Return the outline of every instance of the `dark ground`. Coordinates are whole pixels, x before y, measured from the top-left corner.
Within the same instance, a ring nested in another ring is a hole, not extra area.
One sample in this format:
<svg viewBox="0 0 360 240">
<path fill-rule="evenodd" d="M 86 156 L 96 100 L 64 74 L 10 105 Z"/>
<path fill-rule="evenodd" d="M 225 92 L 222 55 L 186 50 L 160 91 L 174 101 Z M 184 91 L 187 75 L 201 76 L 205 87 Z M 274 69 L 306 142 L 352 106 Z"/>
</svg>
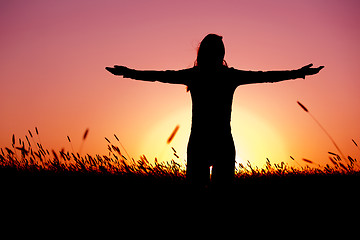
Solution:
<svg viewBox="0 0 360 240">
<path fill-rule="evenodd" d="M 128 194 L 138 195 L 149 194 L 149 196 L 174 194 L 179 196 L 224 194 L 244 196 L 252 198 L 256 196 L 266 198 L 279 196 L 279 197 L 291 195 L 296 196 L 306 196 L 311 197 L 325 195 L 341 195 L 345 196 L 356 195 L 360 190 L 360 173 L 348 174 L 322 175 L 321 174 L 303 175 L 291 175 L 283 176 L 275 175 L 238 177 L 231 186 L 221 186 L 211 185 L 203 187 L 198 187 L 187 184 L 184 178 L 176 177 L 166 177 L 140 176 L 131 174 L 121 175 L 98 174 L 92 173 L 82 173 L 66 172 L 56 173 L 49 171 L 19 171 L 13 168 L 0 168 L 0 173 L 1 189 L 17 194 L 29 196 L 34 194 L 40 195 L 53 194 L 63 196 L 81 196 L 82 194 L 92 196 L 114 196 L 126 198 Z"/>
<path fill-rule="evenodd" d="M 132 235 L 143 231 L 146 226 L 155 226 L 149 233 L 155 230 L 157 236 L 165 229 L 170 231 L 172 235 L 180 234 L 182 228 L 193 227 L 197 229 L 206 222 L 206 232 L 211 235 L 212 227 L 225 222 L 235 230 L 245 223 L 256 228 L 267 226 L 281 229 L 285 223 L 301 229 L 302 225 L 320 226 L 317 218 L 340 221 L 346 221 L 351 216 L 356 219 L 353 212 L 358 210 L 357 200 L 360 187 L 360 177 L 347 175 L 329 176 L 275 176 L 249 177 L 236 180 L 232 186 L 216 186 L 198 187 L 190 186 L 182 179 L 129 176 L 120 176 L 85 174 L 59 174 L 24 172 L 1 169 L 0 182 L 0 207 L 10 216 L 4 217 L 10 225 L 16 223 L 22 226 L 32 224 L 39 227 L 38 218 L 43 222 L 39 226 L 50 226 L 56 232 L 61 232 L 65 229 L 76 229 L 81 232 L 89 233 L 101 226 L 108 226 L 112 223 L 112 229 L 122 233 L 132 227 Z M 105 227 L 105 232 L 109 231 L 109 227 Z M 339 214 L 347 217 L 337 217 Z"/>
</svg>

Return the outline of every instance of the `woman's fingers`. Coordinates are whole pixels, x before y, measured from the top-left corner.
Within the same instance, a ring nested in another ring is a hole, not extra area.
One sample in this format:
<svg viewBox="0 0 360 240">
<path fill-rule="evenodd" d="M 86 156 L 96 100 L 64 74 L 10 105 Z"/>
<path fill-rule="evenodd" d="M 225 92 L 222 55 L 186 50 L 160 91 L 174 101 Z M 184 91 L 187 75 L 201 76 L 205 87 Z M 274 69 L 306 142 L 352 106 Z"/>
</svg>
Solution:
<svg viewBox="0 0 360 240">
<path fill-rule="evenodd" d="M 104 68 L 111 73 L 115 75 L 122 75 L 121 71 L 118 71 L 120 70 L 115 68 L 109 67 Z"/>
<path fill-rule="evenodd" d="M 312 63 L 307 65 L 303 67 L 302 68 L 302 69 L 306 69 L 312 67 L 314 65 Z"/>
</svg>

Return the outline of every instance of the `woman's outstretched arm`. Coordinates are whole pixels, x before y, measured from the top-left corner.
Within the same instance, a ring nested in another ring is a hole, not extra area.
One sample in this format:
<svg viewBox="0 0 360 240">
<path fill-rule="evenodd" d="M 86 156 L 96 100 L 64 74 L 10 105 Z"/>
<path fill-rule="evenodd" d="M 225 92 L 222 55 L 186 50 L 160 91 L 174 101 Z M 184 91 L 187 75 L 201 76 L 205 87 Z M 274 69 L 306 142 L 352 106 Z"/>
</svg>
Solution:
<svg viewBox="0 0 360 240">
<path fill-rule="evenodd" d="M 305 76 L 317 74 L 325 66 L 321 66 L 317 68 L 312 68 L 313 64 L 310 64 L 296 70 L 280 71 L 257 71 L 259 72 L 253 71 L 246 71 L 238 70 L 234 69 L 236 81 L 238 85 L 254 83 L 276 82 L 293 79 L 301 78 L 305 79 Z"/>
<path fill-rule="evenodd" d="M 137 80 L 150 81 L 157 81 L 165 83 L 180 84 L 185 84 L 188 79 L 191 68 L 190 69 L 176 70 L 178 71 L 173 70 L 159 71 L 144 71 L 140 70 L 130 69 L 124 66 L 120 66 L 116 65 L 113 67 L 106 67 L 106 70 L 115 75 L 122 76 L 125 78 L 129 78 Z"/>
</svg>

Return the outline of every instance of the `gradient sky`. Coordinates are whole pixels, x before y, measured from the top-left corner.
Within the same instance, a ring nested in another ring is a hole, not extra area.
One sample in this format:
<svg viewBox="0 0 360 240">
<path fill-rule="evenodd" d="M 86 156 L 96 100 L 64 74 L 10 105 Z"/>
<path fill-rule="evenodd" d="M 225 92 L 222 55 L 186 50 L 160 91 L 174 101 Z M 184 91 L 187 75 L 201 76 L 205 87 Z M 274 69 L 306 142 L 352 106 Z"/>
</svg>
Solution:
<svg viewBox="0 0 360 240">
<path fill-rule="evenodd" d="M 28 130 L 38 126 L 42 144 L 47 148 L 72 150 L 65 136 L 71 136 L 75 150 L 79 149 L 82 135 L 87 127 L 90 131 L 82 152 L 91 154 L 108 152 L 104 136 L 112 139 L 115 132 L 132 157 L 136 158 L 145 153 L 151 160 L 156 156 L 167 160 L 171 146 L 177 149 L 182 162 L 186 157 L 186 147 L 191 121 L 191 99 L 184 87 L 158 83 L 149 83 L 116 77 L 105 71 L 104 67 L 116 64 L 138 69 L 179 69 L 192 67 L 195 59 L 197 46 L 206 34 L 215 33 L 223 36 L 226 49 L 225 57 L 229 66 L 246 70 L 277 70 L 296 69 L 310 63 L 326 66 L 321 73 L 303 80 L 289 81 L 273 84 L 258 84 L 238 87 L 234 97 L 232 126 L 237 152 L 237 160 L 243 162 L 249 161 L 262 167 L 267 157 L 274 162 L 284 161 L 296 165 L 289 156 L 293 156 L 300 164 L 305 165 L 300 159 L 305 158 L 322 165 L 328 163 L 327 151 L 338 152 L 330 140 L 311 118 L 297 105 L 296 100 L 302 102 L 331 135 L 344 153 L 360 159 L 360 152 L 351 141 L 352 138 L 360 144 L 360 78 L 360 13 L 360 2 L 347 0 L 305 0 L 297 1 L 275 0 L 194 1 L 144 0 L 115 1 L 69 0 L 56 1 L 38 0 L 0 0 L 0 112 L 0 147 L 10 146 L 12 134 L 23 139 Z M 166 139 L 178 123 L 181 127 L 170 146 L 166 144 Z"/>
</svg>

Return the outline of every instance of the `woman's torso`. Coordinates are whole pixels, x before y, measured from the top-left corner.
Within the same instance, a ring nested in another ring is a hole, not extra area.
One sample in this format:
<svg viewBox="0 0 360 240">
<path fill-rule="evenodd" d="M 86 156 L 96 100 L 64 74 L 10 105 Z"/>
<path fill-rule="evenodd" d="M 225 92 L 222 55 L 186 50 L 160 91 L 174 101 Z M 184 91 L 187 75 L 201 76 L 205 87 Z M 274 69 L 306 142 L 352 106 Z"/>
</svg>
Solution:
<svg viewBox="0 0 360 240">
<path fill-rule="evenodd" d="M 194 78 L 190 80 L 188 84 L 192 100 L 192 133 L 200 134 L 205 137 L 214 135 L 219 136 L 231 134 L 231 130 L 230 126 L 232 106 L 233 97 L 236 87 L 232 80 L 228 78 L 229 68 L 224 67 L 219 70 L 216 70 L 203 72 L 199 69 L 193 70 L 195 71 Z"/>
</svg>

